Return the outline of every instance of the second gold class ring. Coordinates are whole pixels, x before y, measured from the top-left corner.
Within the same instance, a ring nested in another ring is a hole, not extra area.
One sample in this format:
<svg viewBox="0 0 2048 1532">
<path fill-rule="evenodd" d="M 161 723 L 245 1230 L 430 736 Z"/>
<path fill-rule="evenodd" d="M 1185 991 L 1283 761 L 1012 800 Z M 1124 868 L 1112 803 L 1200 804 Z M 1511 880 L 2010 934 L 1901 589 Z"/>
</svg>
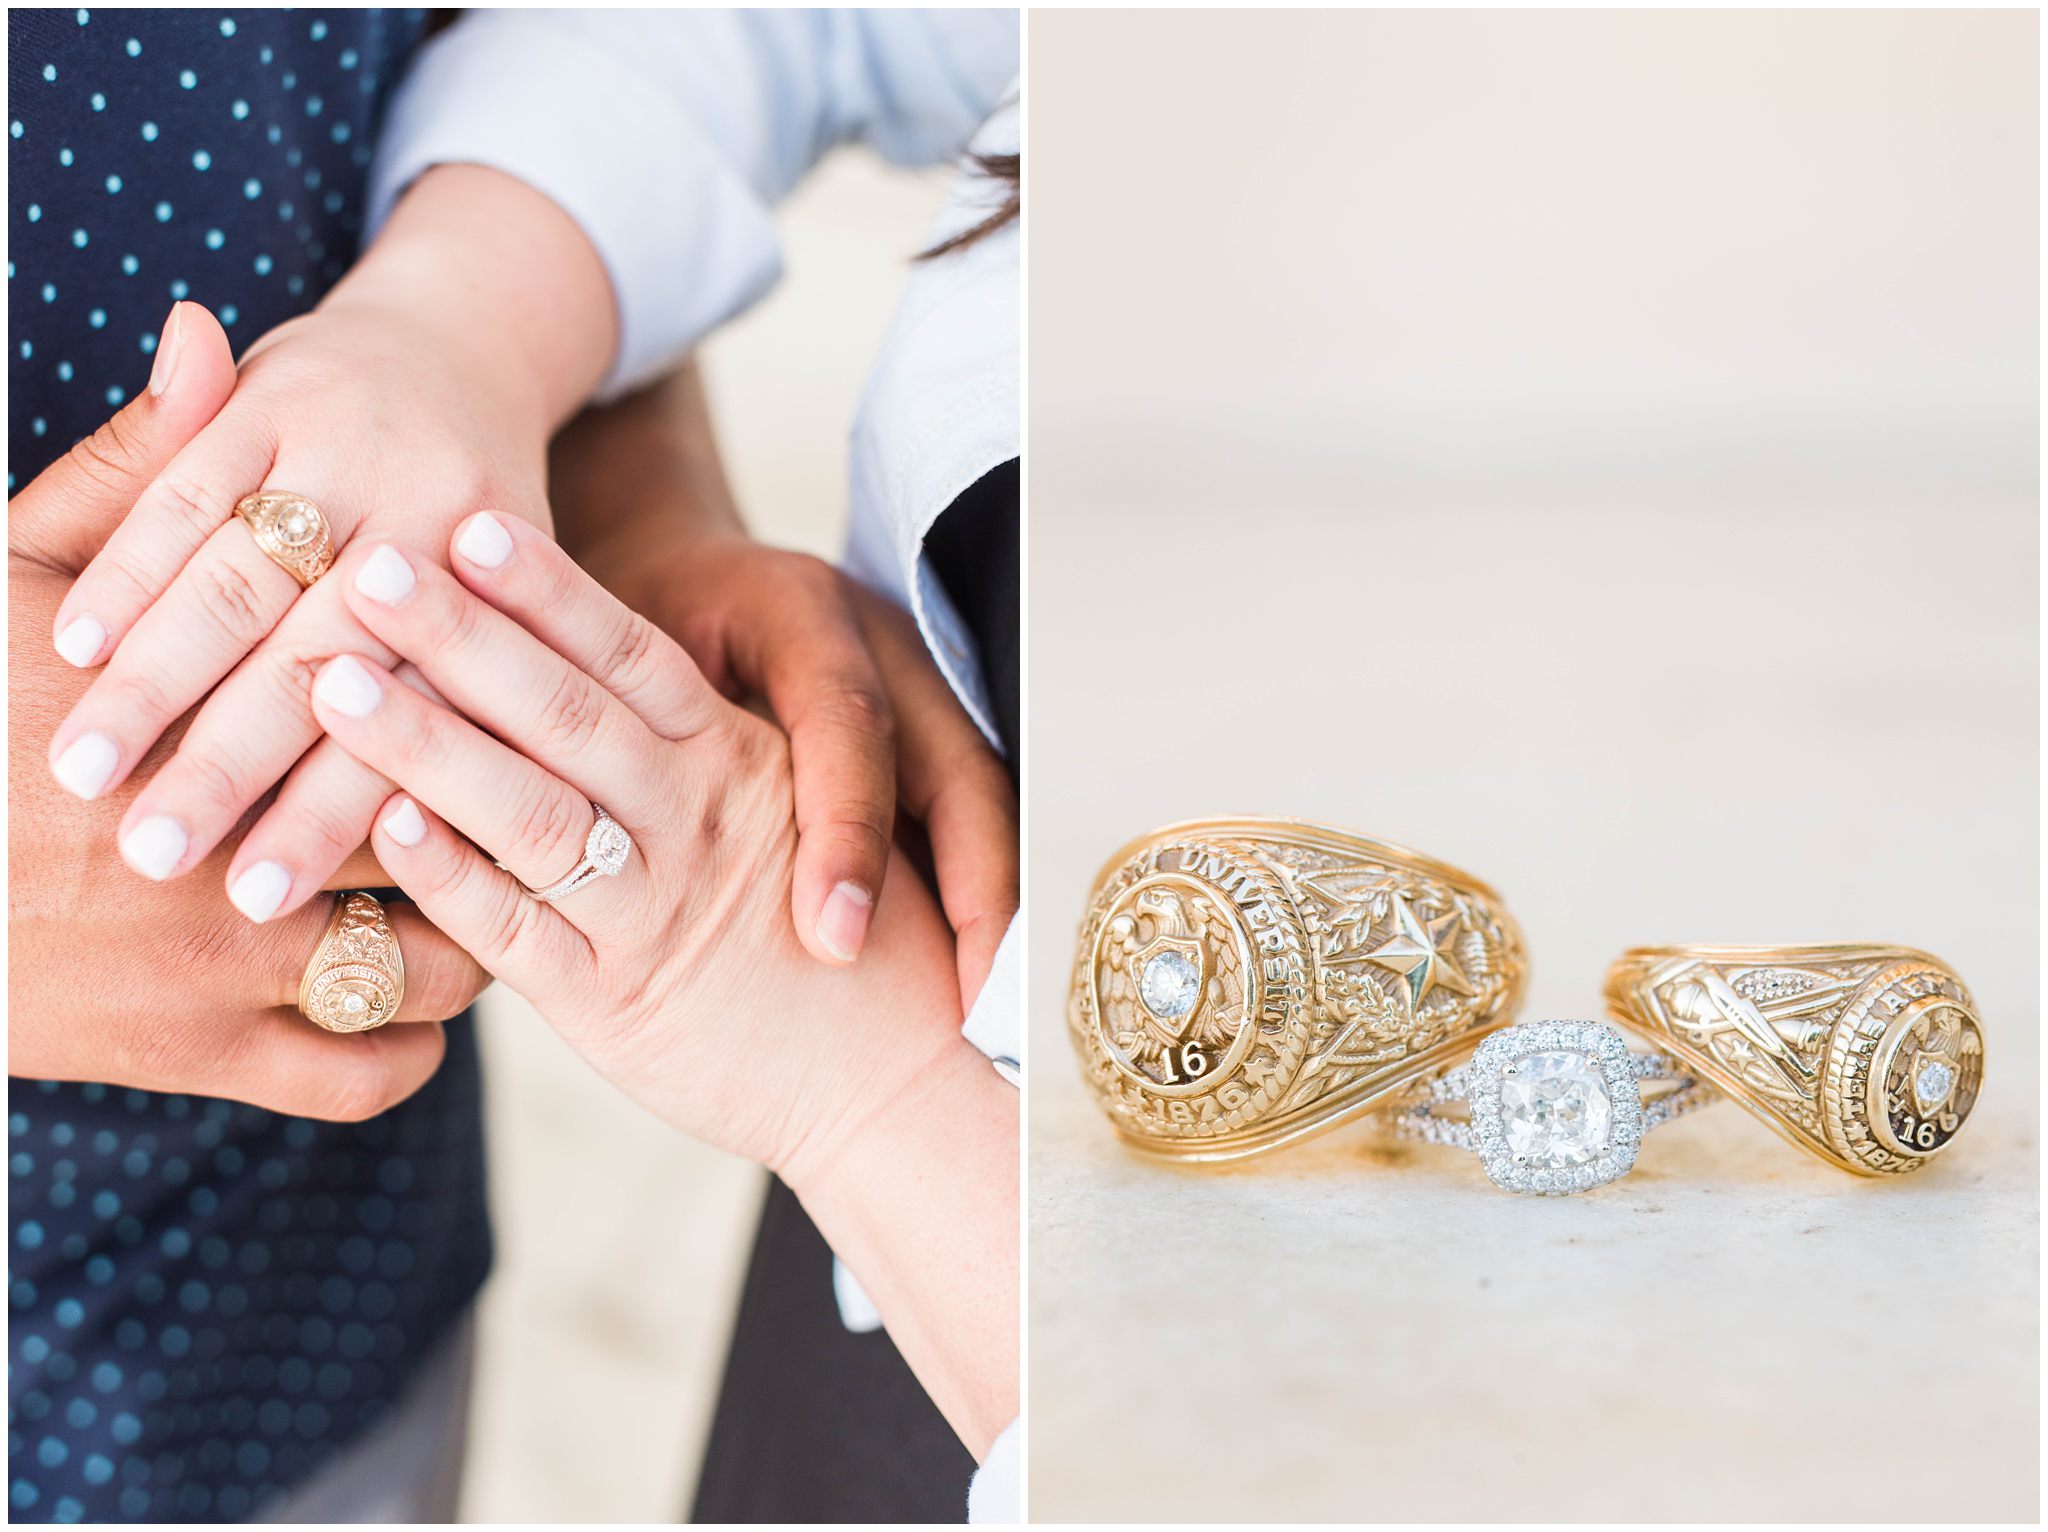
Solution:
<svg viewBox="0 0 2048 1532">
<path fill-rule="evenodd" d="M 1983 1077 L 1984 1041 L 1974 1001 L 1959 977 L 1939 959 L 1911 948 L 1879 945 L 1671 946 L 1631 949 L 1613 964 L 1606 978 L 1606 999 L 1611 1016 L 1672 1053 L 1797 1146 L 1842 1169 L 1869 1176 L 1918 1170 L 1952 1141 L 1976 1105 Z"/>
<path fill-rule="evenodd" d="M 1236 1160 L 1276 1149 L 1355 1119 L 1409 1084 L 1471 1051 L 1486 1034 L 1508 1023 L 1527 983 L 1522 935 L 1493 890 L 1468 874 L 1426 856 L 1346 831 L 1289 819 L 1238 816 L 1163 827 L 1123 848 L 1099 872 L 1080 934 L 1068 1011 L 1070 1033 L 1092 1093 L 1124 1139 L 1149 1153 L 1195 1161 Z"/>
</svg>

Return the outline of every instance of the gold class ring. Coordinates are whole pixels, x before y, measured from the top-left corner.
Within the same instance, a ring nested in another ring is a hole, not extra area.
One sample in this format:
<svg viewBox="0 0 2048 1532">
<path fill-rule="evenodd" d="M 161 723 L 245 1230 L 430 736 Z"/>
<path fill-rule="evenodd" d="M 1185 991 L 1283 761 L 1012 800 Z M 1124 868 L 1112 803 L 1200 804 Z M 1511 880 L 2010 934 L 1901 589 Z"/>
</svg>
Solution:
<svg viewBox="0 0 2048 1532">
<path fill-rule="evenodd" d="M 1634 948 L 1611 965 L 1605 984 L 1609 1014 L 1671 1052 L 1790 1141 L 1842 1169 L 1869 1176 L 1917 1170 L 1950 1143 L 1975 1107 L 1983 1079 L 1984 1045 L 1976 1007 L 1962 980 L 1941 960 L 1911 948 L 1873 945 L 1735 947 L 1681 946 Z"/>
<path fill-rule="evenodd" d="M 1390 1094 L 1445 1065 L 1510 1020 L 1526 983 L 1522 935 L 1494 892 L 1470 875 L 1417 853 L 1348 832 L 1288 819 L 1246 817 L 1195 821 L 1166 827 L 1125 846 L 1101 869 L 1081 928 L 1067 1016 L 1088 1086 L 1123 1138 L 1145 1152 L 1194 1161 L 1232 1161 L 1285 1146 L 1369 1112 Z"/>
<path fill-rule="evenodd" d="M 328 521 L 315 503 L 304 496 L 284 491 L 263 491 L 246 496 L 234 507 L 262 552 L 291 575 L 304 587 L 309 586 L 331 567 L 335 556 Z"/>
<path fill-rule="evenodd" d="M 297 1007 L 310 1021 L 332 1032 L 349 1033 L 371 1030 L 392 1020 L 402 1002 L 405 981 L 402 953 L 380 901 L 367 892 L 351 892 L 337 895 L 332 916 L 302 978 Z"/>
</svg>

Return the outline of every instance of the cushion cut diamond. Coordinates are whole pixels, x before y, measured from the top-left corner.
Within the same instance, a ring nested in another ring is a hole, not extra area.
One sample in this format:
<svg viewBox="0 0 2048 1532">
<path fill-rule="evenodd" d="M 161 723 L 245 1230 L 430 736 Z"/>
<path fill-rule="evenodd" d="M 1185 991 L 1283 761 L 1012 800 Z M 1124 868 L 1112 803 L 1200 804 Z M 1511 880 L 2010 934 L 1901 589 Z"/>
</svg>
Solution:
<svg viewBox="0 0 2048 1532">
<path fill-rule="evenodd" d="M 616 875 L 624 866 L 631 849 L 630 836 L 614 821 L 601 820 L 593 828 L 586 845 L 586 855 L 600 872 L 606 875 Z"/>
<path fill-rule="evenodd" d="M 1508 1066 L 1500 1082 L 1499 1119 L 1508 1150 L 1516 1159 L 1536 1169 L 1583 1165 L 1607 1150 L 1614 1111 L 1606 1073 L 1600 1061 L 1579 1052 L 1531 1053 Z"/>
<path fill-rule="evenodd" d="M 1140 983 L 1140 994 L 1145 1004 L 1155 1015 L 1168 1019 L 1177 1019 L 1186 1015 L 1193 1009 L 1198 995 L 1199 973 L 1195 964 L 1183 953 L 1169 950 L 1155 955 L 1145 964 Z"/>
</svg>

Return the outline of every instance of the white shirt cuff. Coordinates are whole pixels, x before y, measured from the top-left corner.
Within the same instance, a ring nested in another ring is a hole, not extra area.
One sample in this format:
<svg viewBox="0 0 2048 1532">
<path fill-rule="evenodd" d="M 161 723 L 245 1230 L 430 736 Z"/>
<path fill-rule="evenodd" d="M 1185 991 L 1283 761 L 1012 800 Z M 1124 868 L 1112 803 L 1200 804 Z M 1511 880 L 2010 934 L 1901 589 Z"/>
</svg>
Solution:
<svg viewBox="0 0 2048 1532">
<path fill-rule="evenodd" d="M 844 1328 L 853 1333 L 869 1333 L 883 1328 L 883 1320 L 878 1308 L 848 1267 L 835 1253 L 833 1260 L 833 1280 L 835 1297 Z"/>
<path fill-rule="evenodd" d="M 970 1483 L 967 1510 L 969 1524 L 1017 1523 L 1022 1518 L 1022 1438 L 1021 1417 L 1009 1425 L 997 1438 Z"/>
<path fill-rule="evenodd" d="M 1022 956 L 1021 945 L 1021 916 L 1014 916 L 1000 944 L 990 972 L 961 1028 L 963 1036 L 989 1059 L 1011 1085 L 1020 1085 L 1023 1062 L 1021 1015 Z"/>
</svg>

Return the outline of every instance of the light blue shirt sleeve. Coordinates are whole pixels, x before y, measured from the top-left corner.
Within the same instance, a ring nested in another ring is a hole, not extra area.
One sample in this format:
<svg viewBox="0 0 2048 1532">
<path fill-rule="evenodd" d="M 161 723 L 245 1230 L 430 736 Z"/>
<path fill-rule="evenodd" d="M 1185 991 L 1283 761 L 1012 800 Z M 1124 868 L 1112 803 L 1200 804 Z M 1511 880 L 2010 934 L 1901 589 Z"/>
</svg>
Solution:
<svg viewBox="0 0 2048 1532">
<path fill-rule="evenodd" d="M 781 274 L 772 208 L 834 146 L 859 141 L 901 164 L 936 164 L 957 155 L 1004 95 L 1020 68 L 1019 23 L 1014 10 L 662 10 L 473 10 L 425 48 L 393 101 L 371 177 L 370 223 L 379 227 L 405 189 L 434 164 L 467 163 L 498 169 L 534 187 L 575 219 L 604 261 L 621 322 L 619 348 L 600 396 L 621 394 L 662 374 L 713 329 L 757 300 Z"/>
</svg>

